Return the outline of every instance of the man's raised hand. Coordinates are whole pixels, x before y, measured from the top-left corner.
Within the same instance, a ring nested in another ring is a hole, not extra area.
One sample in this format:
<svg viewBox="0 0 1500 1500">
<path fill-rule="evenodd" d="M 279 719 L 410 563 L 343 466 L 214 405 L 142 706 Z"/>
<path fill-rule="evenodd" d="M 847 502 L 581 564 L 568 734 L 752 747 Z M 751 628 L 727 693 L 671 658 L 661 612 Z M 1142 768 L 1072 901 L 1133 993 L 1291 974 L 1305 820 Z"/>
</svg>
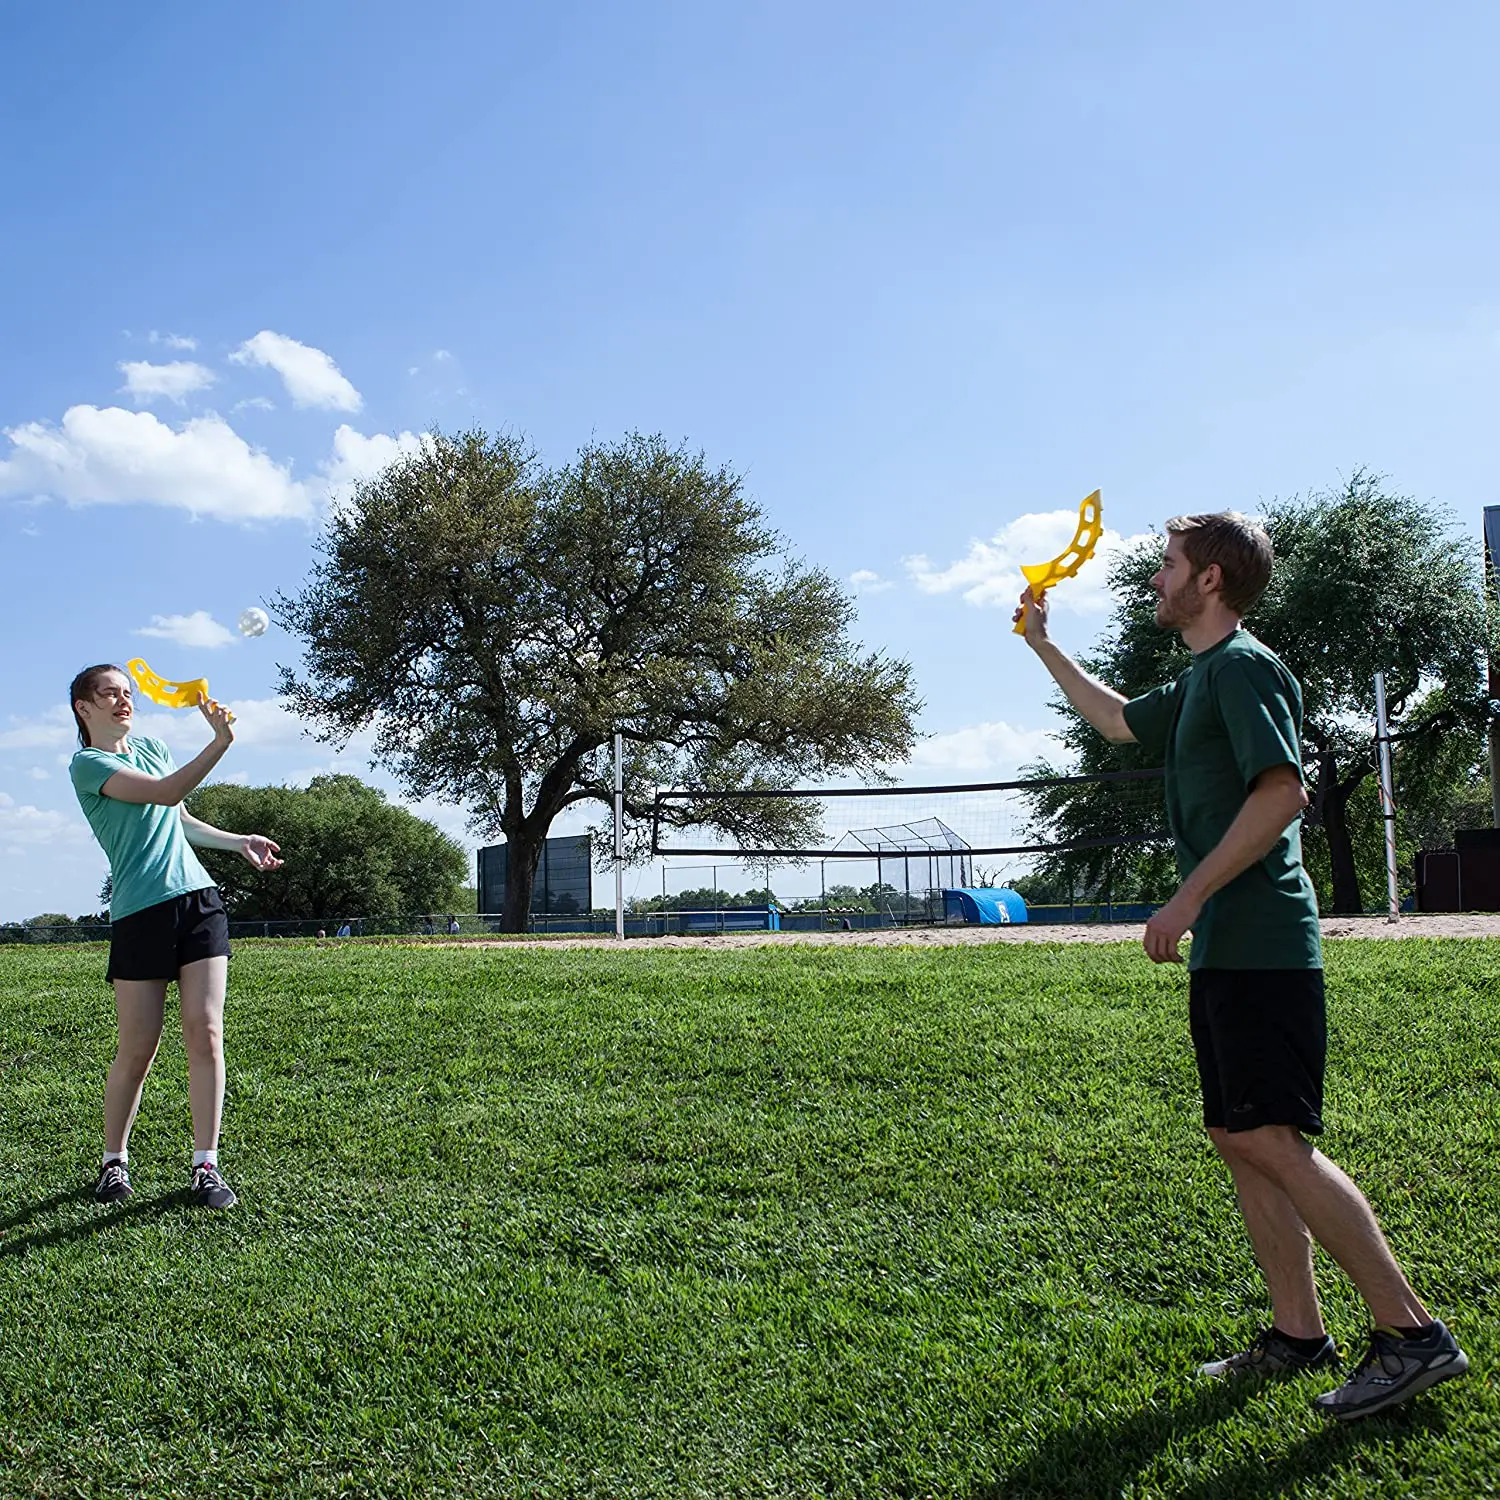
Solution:
<svg viewBox="0 0 1500 1500">
<path fill-rule="evenodd" d="M 1048 603 L 1045 589 L 1040 597 L 1035 597 L 1029 584 L 1020 597 L 1020 603 L 1013 615 L 1013 624 L 1020 625 L 1024 623 L 1024 636 L 1028 644 L 1034 647 L 1048 641 Z"/>
</svg>

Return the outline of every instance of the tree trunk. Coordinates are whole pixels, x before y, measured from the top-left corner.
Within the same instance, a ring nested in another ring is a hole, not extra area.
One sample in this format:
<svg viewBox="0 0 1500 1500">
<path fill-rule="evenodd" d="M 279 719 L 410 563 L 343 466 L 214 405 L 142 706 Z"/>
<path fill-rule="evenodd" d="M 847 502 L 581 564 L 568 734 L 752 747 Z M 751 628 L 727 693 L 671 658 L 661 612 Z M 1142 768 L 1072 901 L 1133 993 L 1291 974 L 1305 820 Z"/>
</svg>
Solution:
<svg viewBox="0 0 1500 1500">
<path fill-rule="evenodd" d="M 546 832 L 536 836 L 524 823 L 513 831 L 507 831 L 507 864 L 504 906 L 500 927 L 504 933 L 522 933 L 528 929 L 535 878 Z"/>
<path fill-rule="evenodd" d="M 1363 911 L 1363 900 L 1347 817 L 1347 804 L 1364 776 L 1364 772 L 1341 782 L 1328 775 L 1321 801 L 1321 820 L 1328 843 L 1333 891 L 1332 914 L 1357 915 Z"/>
<path fill-rule="evenodd" d="M 1357 763 L 1341 781 L 1338 775 L 1338 750 L 1321 750 L 1317 759 L 1317 793 L 1313 806 L 1328 843 L 1329 872 L 1334 880 L 1334 909 L 1331 916 L 1358 916 L 1365 908 L 1365 899 L 1359 887 L 1359 867 L 1355 863 L 1355 844 L 1349 834 L 1349 801 L 1371 770 L 1371 766 Z"/>
</svg>

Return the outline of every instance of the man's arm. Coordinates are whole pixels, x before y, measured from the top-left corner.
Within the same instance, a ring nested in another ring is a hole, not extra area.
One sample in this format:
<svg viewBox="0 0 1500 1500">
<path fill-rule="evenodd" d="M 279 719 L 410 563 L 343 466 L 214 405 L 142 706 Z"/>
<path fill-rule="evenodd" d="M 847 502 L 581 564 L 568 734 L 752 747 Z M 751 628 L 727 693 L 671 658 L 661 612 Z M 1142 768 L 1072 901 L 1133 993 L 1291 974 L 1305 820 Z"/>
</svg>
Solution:
<svg viewBox="0 0 1500 1500">
<path fill-rule="evenodd" d="M 1058 684 L 1071 705 L 1105 738 L 1115 743 L 1132 743 L 1136 738 L 1125 719 L 1123 710 L 1129 700 L 1092 677 L 1049 639 L 1047 632 L 1047 602 L 1045 594 L 1037 601 L 1028 587 L 1016 616 L 1025 611 L 1025 639 Z"/>
<path fill-rule="evenodd" d="M 1216 845 L 1185 880 L 1174 897 L 1146 923 L 1145 950 L 1153 962 L 1182 962 L 1178 944 L 1200 915 L 1204 904 L 1212 895 L 1267 854 L 1308 802 L 1299 767 L 1284 763 L 1260 773 L 1239 813 Z"/>
</svg>

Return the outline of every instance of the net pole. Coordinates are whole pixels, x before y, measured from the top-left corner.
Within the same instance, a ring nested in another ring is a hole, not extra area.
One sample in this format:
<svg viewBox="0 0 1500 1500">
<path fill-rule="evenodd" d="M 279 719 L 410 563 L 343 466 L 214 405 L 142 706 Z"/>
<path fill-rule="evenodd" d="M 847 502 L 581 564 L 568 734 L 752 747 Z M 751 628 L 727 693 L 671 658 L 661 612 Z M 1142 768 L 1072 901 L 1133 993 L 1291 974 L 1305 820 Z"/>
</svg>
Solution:
<svg viewBox="0 0 1500 1500">
<path fill-rule="evenodd" d="M 617 939 L 623 941 L 625 934 L 623 884 L 624 850 L 623 845 L 623 735 L 617 731 L 614 736 L 614 841 L 613 858 L 615 881 L 615 927 Z"/>
<path fill-rule="evenodd" d="M 1399 897 L 1396 840 L 1396 814 L 1394 800 L 1389 728 L 1387 716 L 1384 672 L 1376 672 L 1374 679 L 1376 721 L 1382 817 L 1384 827 L 1388 893 L 1388 921 L 1393 923 L 1399 921 Z"/>
</svg>

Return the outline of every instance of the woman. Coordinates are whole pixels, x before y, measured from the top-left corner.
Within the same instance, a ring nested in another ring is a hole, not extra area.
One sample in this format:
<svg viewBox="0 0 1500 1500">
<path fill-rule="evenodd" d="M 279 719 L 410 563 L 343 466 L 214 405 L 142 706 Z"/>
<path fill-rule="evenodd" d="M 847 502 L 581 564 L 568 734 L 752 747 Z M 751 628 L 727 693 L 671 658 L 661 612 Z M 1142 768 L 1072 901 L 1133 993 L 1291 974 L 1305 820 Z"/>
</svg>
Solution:
<svg viewBox="0 0 1500 1500">
<path fill-rule="evenodd" d="M 212 743 L 179 770 L 164 743 L 130 737 L 134 693 L 129 675 L 114 665 L 97 665 L 78 674 L 69 693 L 82 747 L 71 760 L 70 775 L 83 810 L 110 862 L 112 926 L 108 978 L 114 985 L 120 1039 L 105 1094 L 105 1152 L 93 1195 L 103 1203 L 129 1198 L 128 1140 L 146 1078 L 160 1042 L 167 985 L 178 983 L 194 1138 L 191 1191 L 195 1203 L 214 1209 L 230 1208 L 238 1201 L 216 1165 L 224 1089 L 222 1019 L 230 952 L 224 903 L 189 844 L 238 852 L 258 870 L 279 867 L 278 845 L 261 835 L 227 834 L 192 817 L 180 804 L 205 779 L 233 741 L 232 714 L 200 695 L 198 707 L 213 731 Z"/>
</svg>

